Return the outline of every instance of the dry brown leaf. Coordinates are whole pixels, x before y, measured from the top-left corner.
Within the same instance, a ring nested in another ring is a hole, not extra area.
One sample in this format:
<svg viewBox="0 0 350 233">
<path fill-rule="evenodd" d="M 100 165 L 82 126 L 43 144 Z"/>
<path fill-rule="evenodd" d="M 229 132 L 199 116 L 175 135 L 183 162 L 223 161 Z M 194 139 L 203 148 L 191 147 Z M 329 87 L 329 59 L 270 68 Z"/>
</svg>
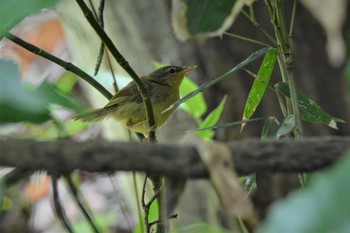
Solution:
<svg viewBox="0 0 350 233">
<path fill-rule="evenodd" d="M 200 141 L 197 145 L 197 149 L 203 162 L 204 162 L 208 170 L 211 182 L 218 196 L 221 205 L 224 210 L 232 216 L 241 218 L 245 223 L 250 224 L 249 229 L 255 228 L 258 221 L 251 201 L 241 185 L 236 173 L 235 172 L 230 151 L 226 145 L 218 142 L 208 142 Z"/>
</svg>

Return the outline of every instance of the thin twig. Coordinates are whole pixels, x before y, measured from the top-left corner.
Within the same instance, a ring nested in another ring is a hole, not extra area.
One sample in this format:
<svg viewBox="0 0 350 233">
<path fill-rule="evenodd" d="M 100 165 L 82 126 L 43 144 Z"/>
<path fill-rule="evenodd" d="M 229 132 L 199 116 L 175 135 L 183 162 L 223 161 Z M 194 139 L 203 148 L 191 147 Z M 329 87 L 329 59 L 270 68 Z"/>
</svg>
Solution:
<svg viewBox="0 0 350 233">
<path fill-rule="evenodd" d="M 155 224 L 162 224 L 163 219 L 162 221 L 161 219 L 159 220 L 153 221 L 148 224 L 151 226 Z M 174 219 L 178 217 L 178 214 L 172 214 L 167 218 L 170 219 Z"/>
<path fill-rule="evenodd" d="M 58 178 L 56 175 L 52 175 L 52 180 L 51 178 L 52 183 L 53 197 L 53 201 L 55 209 L 57 216 L 65 229 L 70 233 L 72 233 L 74 232 L 72 227 L 71 224 L 66 216 L 65 212 L 62 206 L 59 198 L 58 185 Z"/>
<path fill-rule="evenodd" d="M 145 108 L 147 119 L 148 126 L 152 129 L 155 124 L 155 122 L 152 105 L 147 88 L 136 73 L 131 67 L 128 62 L 115 46 L 112 41 L 103 29 L 98 23 L 94 17 L 92 13 L 83 0 L 76 0 L 81 9 L 85 16 L 88 21 L 105 45 L 119 64 L 130 76 L 135 82 L 139 90 L 142 97 Z M 150 129 L 149 136 L 150 141 L 155 141 L 155 131 Z"/>
<path fill-rule="evenodd" d="M 250 43 L 256 44 L 266 47 L 272 47 L 272 46 L 263 42 L 256 40 L 246 37 L 231 33 L 225 32 L 224 33 L 224 34 L 230 36 L 239 40 L 244 41 Z"/>
<path fill-rule="evenodd" d="M 113 86 L 115 93 L 118 92 L 119 89 L 117 84 L 116 77 L 112 64 L 109 52 L 108 50 L 102 41 L 100 46 L 98 60 L 97 58 L 97 63 L 95 69 L 94 75 L 97 75 L 99 69 L 102 61 L 103 55 L 105 55 L 108 65 L 108 67 L 111 73 L 113 81 Z M 89 0 L 89 3 L 93 13 L 96 19 L 98 19 L 98 21 L 102 28 L 104 28 L 104 19 L 103 14 L 105 6 L 105 0 L 100 0 L 100 5 L 98 9 L 98 14 L 96 11 L 92 2 L 92 0 Z"/>
<path fill-rule="evenodd" d="M 132 232 L 133 226 L 133 225 L 127 210 L 124 206 L 121 201 L 118 201 L 117 204 L 118 204 L 121 211 L 123 215 L 127 222 L 128 227 L 130 232 Z M 121 195 L 120 194 L 117 190 L 117 188 L 114 181 L 114 178 L 112 174 L 113 173 L 109 173 L 108 175 L 114 192 L 115 194 L 116 199 L 121 199 L 117 197 Z"/>
<path fill-rule="evenodd" d="M 104 53 L 104 45 L 102 41 L 101 43 L 98 54 L 97 61 L 95 67 L 94 75 L 96 76 L 97 75 L 99 70 L 102 63 L 102 61 Z M 95 17 L 98 21 L 98 22 L 103 29 L 104 27 L 103 18 L 103 14 L 101 14 L 102 16 L 102 20 L 100 17 L 100 14 L 97 14 L 96 10 L 93 4 L 92 0 L 90 0 L 88 1 L 91 9 Z M 102 1 L 104 0 L 100 0 Z"/>
<path fill-rule="evenodd" d="M 243 10 L 241 10 L 241 13 L 262 33 L 274 46 L 275 47 L 277 47 L 277 43 L 275 39 L 263 28 L 262 27 L 258 22 L 251 18 L 251 17 L 248 13 Z"/>
<path fill-rule="evenodd" d="M 150 231 L 150 226 L 148 221 L 149 213 L 149 208 L 148 204 L 146 204 L 145 198 L 146 188 L 147 180 L 147 176 L 145 176 L 143 184 L 142 191 L 141 201 L 144 212 L 144 222 L 146 229 L 146 233 L 149 233 Z"/>
<path fill-rule="evenodd" d="M 80 193 L 79 192 L 70 175 L 68 175 L 64 177 L 72 193 L 72 195 L 79 207 L 83 214 L 95 233 L 99 233 L 102 232 L 98 229 L 97 224 L 93 218 L 92 214 L 91 214 L 89 209 Z"/>
<path fill-rule="evenodd" d="M 35 54 L 45 58 L 50 61 L 60 66 L 68 71 L 70 71 L 83 79 L 87 82 L 97 90 L 104 96 L 108 99 L 112 99 L 112 94 L 93 78 L 82 70 L 71 63 L 65 61 L 39 48 L 34 45 L 27 42 L 14 35 L 9 32 L 5 33 L 4 33 L 6 38 L 18 45 Z"/>
</svg>

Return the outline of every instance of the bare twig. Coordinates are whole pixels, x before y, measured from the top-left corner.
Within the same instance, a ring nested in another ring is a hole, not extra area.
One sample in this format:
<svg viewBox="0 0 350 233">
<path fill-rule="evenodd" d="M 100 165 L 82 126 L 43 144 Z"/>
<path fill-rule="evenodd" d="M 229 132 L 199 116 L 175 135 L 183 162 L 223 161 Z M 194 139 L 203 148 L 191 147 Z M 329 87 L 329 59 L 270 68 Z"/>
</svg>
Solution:
<svg viewBox="0 0 350 233">
<path fill-rule="evenodd" d="M 53 201 L 55 209 L 57 216 L 64 227 L 69 233 L 73 233 L 74 232 L 72 227 L 71 224 L 66 216 L 65 212 L 62 206 L 59 198 L 58 185 L 58 176 L 56 175 L 52 175 L 52 183 L 53 197 Z"/>
<path fill-rule="evenodd" d="M 82 197 L 76 186 L 73 181 L 70 175 L 66 175 L 65 178 L 75 200 L 78 205 L 84 216 L 95 233 L 99 233 L 100 231 L 97 226 L 97 224 L 93 218 L 92 214 L 91 214 L 89 209 Z"/>
</svg>

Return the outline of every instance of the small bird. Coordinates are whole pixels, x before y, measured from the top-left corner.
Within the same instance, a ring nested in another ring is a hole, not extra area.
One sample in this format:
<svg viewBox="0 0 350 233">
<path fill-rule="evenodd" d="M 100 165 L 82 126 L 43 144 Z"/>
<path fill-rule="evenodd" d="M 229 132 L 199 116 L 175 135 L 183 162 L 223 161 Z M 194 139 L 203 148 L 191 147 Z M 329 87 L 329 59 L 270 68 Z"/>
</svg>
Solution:
<svg viewBox="0 0 350 233">
<path fill-rule="evenodd" d="M 131 130 L 138 133 L 142 133 L 146 137 L 151 129 L 148 125 L 143 101 L 141 95 L 135 82 L 131 81 L 129 84 L 117 92 L 103 108 L 96 109 L 88 112 L 77 115 L 72 118 L 89 122 L 100 121 L 110 117 L 114 118 Z M 148 75 L 140 78 L 145 85 L 149 93 L 153 109 L 155 121 L 155 125 L 152 129 L 159 129 L 169 118 L 176 109 L 171 109 L 164 111 L 172 104 L 180 98 L 179 88 L 186 73 L 196 68 L 198 66 L 165 66 L 154 71 Z"/>
</svg>

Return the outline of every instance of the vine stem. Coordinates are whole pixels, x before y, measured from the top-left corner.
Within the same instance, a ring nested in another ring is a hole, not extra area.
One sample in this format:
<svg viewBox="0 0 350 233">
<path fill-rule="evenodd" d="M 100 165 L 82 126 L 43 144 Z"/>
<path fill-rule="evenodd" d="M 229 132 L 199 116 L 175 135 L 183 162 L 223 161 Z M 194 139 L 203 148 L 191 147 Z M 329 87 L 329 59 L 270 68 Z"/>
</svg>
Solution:
<svg viewBox="0 0 350 233">
<path fill-rule="evenodd" d="M 97 21 L 91 11 L 87 6 L 83 0 L 75 0 L 83 12 L 85 17 L 92 27 L 109 50 L 118 63 L 130 76 L 135 82 L 139 90 L 142 97 L 146 112 L 148 126 L 150 127 L 149 138 L 152 143 L 156 141 L 155 135 L 155 131 L 153 126 L 155 126 L 155 122 L 152 104 L 149 95 L 147 88 L 136 73 L 131 67 L 128 62 L 115 46 L 112 41 Z"/>
</svg>

